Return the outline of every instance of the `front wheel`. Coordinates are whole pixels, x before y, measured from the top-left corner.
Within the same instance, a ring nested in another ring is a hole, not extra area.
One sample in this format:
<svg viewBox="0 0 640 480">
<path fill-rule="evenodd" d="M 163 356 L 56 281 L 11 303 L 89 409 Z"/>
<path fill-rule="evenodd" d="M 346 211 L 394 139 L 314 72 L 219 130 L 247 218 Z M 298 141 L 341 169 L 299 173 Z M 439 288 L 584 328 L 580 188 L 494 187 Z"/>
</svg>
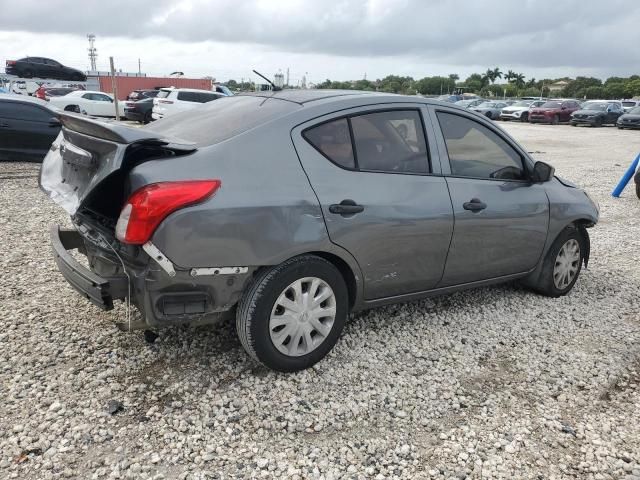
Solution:
<svg viewBox="0 0 640 480">
<path fill-rule="evenodd" d="M 535 290 L 544 295 L 552 297 L 557 297 L 565 295 L 572 289 L 576 282 L 580 273 L 585 254 L 584 247 L 584 243 L 580 233 L 575 227 L 571 226 L 564 229 L 558 236 L 550 248 L 544 261 L 541 274 L 537 285 L 534 286 Z"/>
<path fill-rule="evenodd" d="M 596 118 L 594 125 L 596 127 L 601 127 L 603 126 L 603 122 L 602 118 Z"/>
<path fill-rule="evenodd" d="M 291 372 L 309 368 L 327 355 L 339 338 L 348 315 L 348 294 L 344 278 L 333 264 L 317 256 L 303 255 L 289 260 L 275 267 L 267 269 L 257 275 L 245 292 L 238 306 L 236 317 L 236 329 L 241 342 L 248 354 L 267 367 L 278 371 Z"/>
<path fill-rule="evenodd" d="M 528 122 L 528 112 L 527 114 L 526 112 L 521 115 L 520 120 L 522 122 Z"/>
</svg>

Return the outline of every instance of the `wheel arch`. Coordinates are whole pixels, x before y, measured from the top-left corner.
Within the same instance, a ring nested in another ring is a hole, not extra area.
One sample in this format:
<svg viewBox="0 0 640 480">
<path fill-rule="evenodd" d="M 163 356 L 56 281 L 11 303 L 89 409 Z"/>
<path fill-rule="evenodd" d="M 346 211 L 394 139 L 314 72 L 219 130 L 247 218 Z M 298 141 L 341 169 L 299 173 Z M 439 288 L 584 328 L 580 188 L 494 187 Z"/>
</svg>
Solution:
<svg viewBox="0 0 640 480">
<path fill-rule="evenodd" d="M 333 264 L 339 271 L 343 277 L 347 286 L 347 289 L 349 301 L 349 310 L 351 311 L 354 307 L 359 296 L 358 293 L 359 287 L 356 275 L 350 265 L 346 261 L 336 254 L 322 251 L 317 251 L 313 252 L 309 252 L 308 255 L 314 255 L 322 258 Z"/>
<path fill-rule="evenodd" d="M 581 218 L 573 221 L 572 223 L 579 233 L 582 240 L 581 243 L 581 247 L 584 252 L 584 264 L 585 268 L 588 267 L 588 264 L 590 256 L 590 237 L 587 228 L 593 227 L 593 221 L 589 219 L 585 218 Z"/>
</svg>

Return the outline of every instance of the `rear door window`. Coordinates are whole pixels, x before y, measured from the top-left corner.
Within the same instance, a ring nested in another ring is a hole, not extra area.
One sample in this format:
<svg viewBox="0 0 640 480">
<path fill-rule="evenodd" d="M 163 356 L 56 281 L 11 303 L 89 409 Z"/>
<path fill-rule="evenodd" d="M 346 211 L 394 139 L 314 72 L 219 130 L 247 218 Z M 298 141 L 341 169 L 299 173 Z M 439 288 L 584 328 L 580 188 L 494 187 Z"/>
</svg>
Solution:
<svg viewBox="0 0 640 480">
<path fill-rule="evenodd" d="M 356 154 L 358 169 L 363 170 L 402 173 L 427 173 L 429 169 L 429 162 L 423 128 L 419 112 L 414 110 L 394 110 L 355 116 L 350 118 Z"/>
<path fill-rule="evenodd" d="M 213 93 L 199 93 L 201 103 L 207 103 L 214 100 L 219 99 L 220 95 Z"/>
<path fill-rule="evenodd" d="M 0 102 L 0 118 L 42 122 L 48 122 L 54 115 L 46 110 L 37 106 L 16 102 Z"/>
<path fill-rule="evenodd" d="M 308 129 L 303 132 L 303 137 L 316 149 L 332 162 L 341 167 L 351 169 L 355 168 L 355 163 L 348 121 L 346 118 L 336 120 L 324 123 Z"/>
<path fill-rule="evenodd" d="M 169 96 L 171 92 L 171 90 L 160 90 L 157 95 L 157 98 L 165 98 Z"/>
<path fill-rule="evenodd" d="M 518 152 L 494 132 L 477 121 L 458 115 L 442 112 L 437 112 L 437 116 L 444 138 L 448 154 L 452 176 L 497 180 L 525 180 L 525 175 L 522 159 Z"/>
<path fill-rule="evenodd" d="M 202 103 L 200 99 L 200 95 L 198 92 L 180 91 L 179 91 L 177 95 L 177 99 L 182 101 Z"/>
</svg>

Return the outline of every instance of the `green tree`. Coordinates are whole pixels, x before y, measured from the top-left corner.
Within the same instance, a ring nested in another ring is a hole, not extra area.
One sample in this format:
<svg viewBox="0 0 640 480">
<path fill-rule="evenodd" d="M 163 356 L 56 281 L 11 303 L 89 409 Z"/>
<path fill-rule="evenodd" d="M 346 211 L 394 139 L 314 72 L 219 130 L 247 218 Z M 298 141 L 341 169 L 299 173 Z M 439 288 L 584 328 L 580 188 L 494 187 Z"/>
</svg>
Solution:
<svg viewBox="0 0 640 480">
<path fill-rule="evenodd" d="M 569 83 L 562 91 L 562 96 L 579 98 L 586 95 L 586 90 L 590 87 L 602 87 L 602 82 L 600 79 L 592 77 L 578 77 Z"/>
<path fill-rule="evenodd" d="M 626 82 L 624 90 L 624 96 L 627 98 L 631 98 L 635 97 L 640 96 L 640 78 L 632 79 L 634 77 L 630 77 L 631 81 Z"/>
</svg>

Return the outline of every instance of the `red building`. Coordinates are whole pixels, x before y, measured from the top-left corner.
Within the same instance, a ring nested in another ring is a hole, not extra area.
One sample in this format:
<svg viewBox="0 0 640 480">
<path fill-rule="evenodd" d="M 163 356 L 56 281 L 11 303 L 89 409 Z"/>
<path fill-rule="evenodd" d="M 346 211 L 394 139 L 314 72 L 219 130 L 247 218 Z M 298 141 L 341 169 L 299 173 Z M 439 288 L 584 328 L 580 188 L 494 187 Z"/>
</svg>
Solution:
<svg viewBox="0 0 640 480">
<path fill-rule="evenodd" d="M 164 87 L 189 88 L 208 90 L 212 90 L 212 81 L 209 79 L 196 79 L 180 77 L 153 77 L 131 76 L 120 76 L 116 75 L 117 91 L 119 100 L 125 100 L 128 94 L 132 91 L 138 89 L 154 89 Z M 101 75 L 93 78 L 99 82 L 99 90 L 108 93 L 112 93 L 112 80 L 110 76 L 105 76 Z M 92 78 L 88 78 L 90 83 Z"/>
</svg>

